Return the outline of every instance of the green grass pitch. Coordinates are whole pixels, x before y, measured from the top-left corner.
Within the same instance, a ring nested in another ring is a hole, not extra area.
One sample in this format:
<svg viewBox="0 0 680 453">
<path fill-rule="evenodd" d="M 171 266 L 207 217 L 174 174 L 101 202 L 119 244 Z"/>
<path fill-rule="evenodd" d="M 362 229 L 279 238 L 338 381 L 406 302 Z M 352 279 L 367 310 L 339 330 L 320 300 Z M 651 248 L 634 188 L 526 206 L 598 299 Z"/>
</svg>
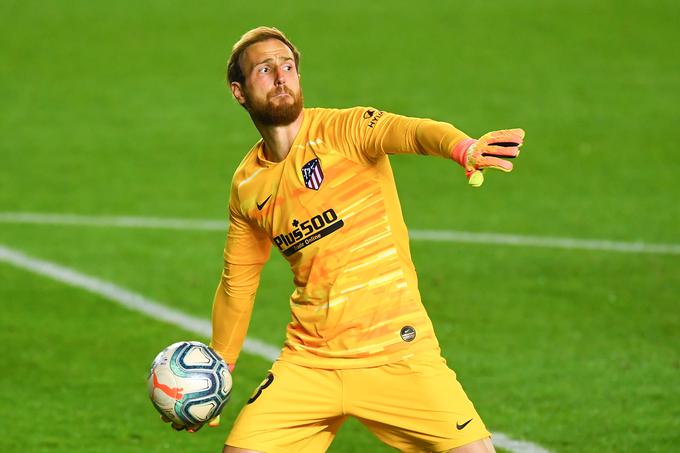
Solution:
<svg viewBox="0 0 680 453">
<path fill-rule="evenodd" d="M 524 127 L 527 142 L 512 174 L 489 174 L 482 190 L 468 189 L 460 169 L 445 160 L 400 156 L 391 158 L 407 224 L 414 229 L 455 230 L 671 244 L 680 244 L 680 159 L 674 139 L 680 113 L 680 65 L 673 46 L 680 41 L 678 2 L 587 1 L 391 2 L 233 2 L 127 1 L 113 2 L 1 1 L 0 7 L 0 213 L 17 212 L 225 219 L 230 175 L 258 134 L 224 87 L 224 65 L 231 45 L 248 28 L 264 24 L 281 27 L 302 51 L 302 80 L 307 106 L 373 105 L 388 111 L 448 121 L 474 136 L 498 128 Z M 422 293 L 444 353 L 491 430 L 536 443 L 553 452 L 673 452 L 680 442 L 680 256 L 413 241 L 411 246 Z M 100 297 L 0 262 L 0 341 L 4 345 L 0 381 L 3 422 L 0 451 L 92 452 L 218 451 L 239 409 L 269 368 L 266 360 L 244 353 L 238 364 L 232 401 L 225 410 L 222 427 L 193 434 L 176 433 L 160 422 L 145 393 L 148 365 L 166 344 L 196 336 L 120 307 Z M 221 265 L 223 232 L 154 230 L 0 223 L 0 244 L 112 282 L 207 320 Z M 273 344 L 281 344 L 292 284 L 285 262 L 276 255 L 265 269 L 249 334 Z M 330 452 L 390 452 L 354 421 L 343 426 Z"/>
</svg>

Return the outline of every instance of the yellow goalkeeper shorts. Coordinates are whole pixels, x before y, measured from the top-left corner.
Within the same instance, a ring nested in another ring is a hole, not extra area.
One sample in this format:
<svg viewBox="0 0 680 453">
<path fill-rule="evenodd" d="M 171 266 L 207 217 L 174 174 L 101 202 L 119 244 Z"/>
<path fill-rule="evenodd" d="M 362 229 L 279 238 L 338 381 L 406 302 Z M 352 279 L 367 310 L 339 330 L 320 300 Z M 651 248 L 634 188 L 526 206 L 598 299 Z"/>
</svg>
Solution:
<svg viewBox="0 0 680 453">
<path fill-rule="evenodd" d="M 344 420 L 349 416 L 355 417 L 386 444 L 403 452 L 440 452 L 491 436 L 445 360 L 435 353 L 428 353 L 410 359 L 370 368 L 330 370 L 305 367 L 288 362 L 276 361 L 264 381 L 257 387 L 237 418 L 226 444 L 231 446 L 268 453 L 291 452 L 319 453 L 327 449 Z"/>
</svg>

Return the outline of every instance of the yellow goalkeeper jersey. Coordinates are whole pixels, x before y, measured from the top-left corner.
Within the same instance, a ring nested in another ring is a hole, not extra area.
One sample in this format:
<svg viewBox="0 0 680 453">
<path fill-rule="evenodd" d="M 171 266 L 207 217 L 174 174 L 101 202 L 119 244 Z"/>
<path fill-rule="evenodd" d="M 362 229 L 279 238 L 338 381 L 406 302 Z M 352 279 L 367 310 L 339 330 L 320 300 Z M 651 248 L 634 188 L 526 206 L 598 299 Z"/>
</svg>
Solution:
<svg viewBox="0 0 680 453">
<path fill-rule="evenodd" d="M 407 229 L 403 219 L 388 154 L 405 153 L 442 156 L 451 159 L 450 152 L 458 142 L 469 137 L 449 124 L 425 119 L 409 118 L 366 107 L 348 109 L 304 109 L 301 127 L 286 158 L 280 162 L 267 161 L 262 140 L 249 151 L 235 172 L 232 182 L 229 206 L 230 223 L 224 254 L 224 270 L 213 303 L 213 346 L 229 364 L 236 362 L 246 335 L 261 271 L 273 247 L 289 262 L 293 277 L 294 290 L 289 301 L 292 318 L 287 327 L 286 338 L 280 359 L 306 366 L 335 369 L 374 366 L 402 359 L 421 351 L 439 349 L 431 322 L 421 301 L 415 269 L 411 259 Z"/>
</svg>

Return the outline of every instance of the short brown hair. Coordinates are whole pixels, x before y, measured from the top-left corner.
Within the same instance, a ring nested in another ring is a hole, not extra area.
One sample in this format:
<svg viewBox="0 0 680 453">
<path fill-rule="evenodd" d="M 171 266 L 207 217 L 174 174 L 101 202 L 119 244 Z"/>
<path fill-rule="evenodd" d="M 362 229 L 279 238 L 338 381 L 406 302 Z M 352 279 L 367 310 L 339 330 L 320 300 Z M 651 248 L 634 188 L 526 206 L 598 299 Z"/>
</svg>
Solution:
<svg viewBox="0 0 680 453">
<path fill-rule="evenodd" d="M 280 30 L 270 27 L 260 26 L 245 33 L 234 45 L 227 64 L 227 78 L 229 83 L 236 82 L 243 84 L 245 81 L 245 76 L 241 67 L 241 58 L 246 49 L 253 44 L 270 39 L 277 39 L 286 45 L 293 52 L 296 68 L 299 72 L 299 66 L 300 54 L 297 49 Z"/>
</svg>

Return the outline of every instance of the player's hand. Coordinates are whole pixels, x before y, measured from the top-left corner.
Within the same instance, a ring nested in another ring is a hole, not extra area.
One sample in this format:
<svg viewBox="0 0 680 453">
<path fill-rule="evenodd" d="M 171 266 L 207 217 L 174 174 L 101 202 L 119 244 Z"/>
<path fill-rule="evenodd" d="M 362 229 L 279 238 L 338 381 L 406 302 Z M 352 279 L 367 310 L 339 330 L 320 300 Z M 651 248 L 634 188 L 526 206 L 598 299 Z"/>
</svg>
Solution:
<svg viewBox="0 0 680 453">
<path fill-rule="evenodd" d="M 484 180 L 483 171 L 487 168 L 492 168 L 507 172 L 512 170 L 513 164 L 507 160 L 517 157 L 521 153 L 519 149 L 523 142 L 525 132 L 521 129 L 509 129 L 490 132 L 484 135 L 478 140 L 465 140 L 455 147 L 452 153 L 454 159 L 464 166 L 469 184 L 474 187 L 480 187 Z"/>
<path fill-rule="evenodd" d="M 191 426 L 187 426 L 175 423 L 169 419 L 162 415 L 160 416 L 161 420 L 167 423 L 171 424 L 172 429 L 179 431 L 185 430 L 190 433 L 195 433 L 207 424 L 210 427 L 218 427 L 220 423 L 220 417 L 219 415 L 215 417 L 206 423 L 199 424 Z"/>
<path fill-rule="evenodd" d="M 201 428 L 199 427 L 201 426 L 191 427 L 192 428 L 198 428 L 193 431 L 189 431 L 189 427 L 188 427 L 184 425 L 173 422 L 173 421 L 161 414 L 160 417 L 162 421 L 166 423 L 170 423 L 172 428 L 173 429 L 177 431 L 181 431 L 186 429 L 189 432 L 194 432 Z"/>
<path fill-rule="evenodd" d="M 212 419 L 208 422 L 208 426 L 212 428 L 218 427 L 220 424 L 220 415 L 218 415 Z"/>
</svg>

